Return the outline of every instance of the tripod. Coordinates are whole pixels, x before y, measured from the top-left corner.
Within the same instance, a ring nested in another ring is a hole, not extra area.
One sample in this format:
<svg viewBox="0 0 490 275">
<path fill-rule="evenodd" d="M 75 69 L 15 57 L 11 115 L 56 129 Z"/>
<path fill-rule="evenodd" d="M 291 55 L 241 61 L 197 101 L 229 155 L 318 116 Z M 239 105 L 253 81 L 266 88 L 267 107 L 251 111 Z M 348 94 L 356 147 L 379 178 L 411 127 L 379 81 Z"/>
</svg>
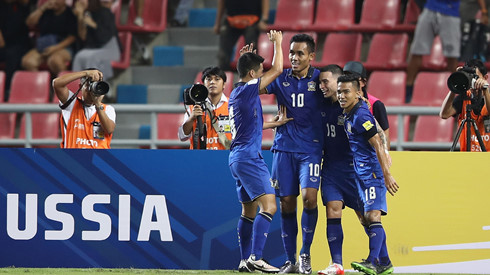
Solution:
<svg viewBox="0 0 490 275">
<path fill-rule="evenodd" d="M 484 144 L 482 138 L 475 121 L 471 116 L 472 107 L 471 104 L 466 104 L 466 112 L 465 117 L 461 122 L 458 129 L 456 136 L 451 147 L 450 151 L 454 151 L 454 149 L 455 149 L 463 129 L 466 124 L 467 124 L 466 131 L 466 151 L 471 151 L 471 127 L 473 127 L 476 136 L 482 151 L 482 152 L 486 152 L 486 149 Z"/>
<path fill-rule="evenodd" d="M 201 149 L 206 150 L 207 134 L 206 128 L 203 121 L 203 116 L 201 115 L 197 117 L 197 123 L 193 139 L 193 145 L 194 149 Z M 206 108 L 205 104 L 200 104 L 203 109 L 204 114 L 206 110 Z"/>
</svg>

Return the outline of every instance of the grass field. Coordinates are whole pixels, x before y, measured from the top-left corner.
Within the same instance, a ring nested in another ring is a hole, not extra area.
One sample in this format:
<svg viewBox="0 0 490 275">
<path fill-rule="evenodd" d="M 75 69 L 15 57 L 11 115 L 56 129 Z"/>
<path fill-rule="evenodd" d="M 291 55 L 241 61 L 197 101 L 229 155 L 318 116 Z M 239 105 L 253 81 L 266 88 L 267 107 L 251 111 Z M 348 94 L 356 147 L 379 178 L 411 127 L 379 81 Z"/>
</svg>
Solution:
<svg viewBox="0 0 490 275">
<path fill-rule="evenodd" d="M 114 269 L 92 268 L 84 269 L 62 268 L 12 268 L 0 268 L 0 274 L 57 274 L 70 275 L 74 274 L 78 275 L 83 274 L 95 274 L 100 275 L 117 274 L 166 274 L 189 275 L 201 274 L 216 275 L 228 275 L 232 274 L 237 275 L 239 271 L 227 270 L 175 270 L 153 269 Z M 345 275 L 360 275 L 363 273 L 355 272 L 346 272 Z M 417 275 L 432 275 L 432 273 L 417 273 Z M 410 275 L 407 273 L 393 273 L 397 275 Z M 437 273 L 437 275 L 448 275 L 450 274 Z M 453 274 L 452 275 L 464 275 L 462 274 Z M 316 275 L 316 272 L 312 273 Z M 471 274 L 463 274 L 467 275 Z"/>
</svg>

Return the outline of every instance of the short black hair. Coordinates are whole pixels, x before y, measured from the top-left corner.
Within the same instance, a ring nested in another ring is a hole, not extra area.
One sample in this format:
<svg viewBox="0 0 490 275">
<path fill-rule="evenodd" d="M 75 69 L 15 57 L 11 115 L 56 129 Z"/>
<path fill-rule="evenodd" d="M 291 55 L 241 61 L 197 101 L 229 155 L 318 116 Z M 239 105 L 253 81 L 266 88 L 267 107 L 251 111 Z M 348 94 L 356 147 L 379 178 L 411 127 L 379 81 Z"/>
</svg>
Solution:
<svg viewBox="0 0 490 275">
<path fill-rule="evenodd" d="M 223 79 L 223 82 L 226 82 L 227 79 L 226 74 L 221 68 L 214 66 L 216 67 L 208 67 L 203 70 L 202 73 L 201 81 L 204 83 L 205 78 L 211 75 L 218 76 L 222 79 Z"/>
<path fill-rule="evenodd" d="M 465 63 L 465 67 L 466 66 L 474 68 L 478 68 L 482 75 L 486 75 L 487 74 L 487 70 L 484 64 L 481 60 L 477 59 L 471 59 Z"/>
<path fill-rule="evenodd" d="M 356 87 L 358 91 L 359 89 L 360 91 L 359 75 L 355 74 L 344 74 L 338 77 L 340 78 L 337 79 L 337 83 L 346 83 L 350 82 L 354 84 L 351 84 Z"/>
<path fill-rule="evenodd" d="M 334 75 L 339 75 L 339 76 L 343 74 L 343 70 L 342 69 L 339 65 L 335 64 L 329 64 L 329 65 L 319 68 L 320 72 L 330 72 Z"/>
<path fill-rule="evenodd" d="M 240 78 L 242 78 L 246 76 L 250 70 L 257 70 L 260 68 L 260 64 L 264 62 L 264 57 L 263 59 L 260 55 L 253 53 L 249 52 L 244 54 L 239 58 L 237 65 L 237 70 Z"/>
<path fill-rule="evenodd" d="M 309 35 L 304 33 L 300 33 L 293 36 L 290 40 L 290 45 L 294 42 L 298 43 L 305 42 L 307 45 L 308 51 L 311 53 L 315 52 L 316 46 L 315 42 L 312 36 Z"/>
</svg>

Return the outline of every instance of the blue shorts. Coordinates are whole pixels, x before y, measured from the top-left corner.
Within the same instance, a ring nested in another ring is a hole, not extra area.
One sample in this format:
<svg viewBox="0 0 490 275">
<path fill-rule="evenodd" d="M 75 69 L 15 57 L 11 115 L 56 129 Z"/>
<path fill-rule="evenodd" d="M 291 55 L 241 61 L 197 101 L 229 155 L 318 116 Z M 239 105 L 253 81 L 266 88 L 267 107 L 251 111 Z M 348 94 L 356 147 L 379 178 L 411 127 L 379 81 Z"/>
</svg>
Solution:
<svg viewBox="0 0 490 275">
<path fill-rule="evenodd" d="M 298 196 L 300 193 L 300 189 L 309 188 L 314 188 L 318 189 L 320 184 L 321 154 L 316 155 L 312 154 L 276 151 L 273 153 L 272 178 L 272 183 L 276 191 L 276 196 L 282 197 L 287 196 Z"/>
<path fill-rule="evenodd" d="M 382 215 L 387 215 L 387 207 L 386 194 L 387 190 L 384 182 L 384 178 L 378 178 L 376 179 L 362 180 L 358 179 L 359 193 L 362 198 L 364 206 L 364 211 L 366 212 L 374 210 L 380 210 Z"/>
<path fill-rule="evenodd" d="M 326 206 L 329 201 L 342 201 L 344 205 L 343 208 L 346 206 L 356 211 L 363 212 L 363 202 L 359 194 L 356 177 L 356 173 L 351 165 L 345 169 L 337 169 L 334 167 L 328 167 L 322 170 L 321 187 L 321 192 L 323 204 Z"/>
<path fill-rule="evenodd" d="M 270 173 L 263 159 L 250 159 L 252 160 L 241 162 L 233 162 L 230 166 L 231 173 L 236 182 L 236 188 L 239 201 L 242 203 L 250 202 L 265 194 L 274 194 L 274 190 L 270 183 Z"/>
</svg>

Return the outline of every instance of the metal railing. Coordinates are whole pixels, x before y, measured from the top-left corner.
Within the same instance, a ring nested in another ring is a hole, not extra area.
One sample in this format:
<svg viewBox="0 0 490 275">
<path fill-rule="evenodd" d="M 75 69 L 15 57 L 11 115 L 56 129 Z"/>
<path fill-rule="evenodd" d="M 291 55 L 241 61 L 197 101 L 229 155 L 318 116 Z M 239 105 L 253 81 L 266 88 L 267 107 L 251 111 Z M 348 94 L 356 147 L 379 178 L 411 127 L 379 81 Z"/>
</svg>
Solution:
<svg viewBox="0 0 490 275">
<path fill-rule="evenodd" d="M 152 150 L 161 147 L 178 147 L 187 148 L 190 143 L 177 140 L 172 140 L 158 139 L 158 132 L 157 113 L 182 113 L 184 108 L 180 105 L 170 104 L 113 104 L 117 114 L 124 113 L 150 113 L 150 126 L 151 130 L 149 139 L 126 139 L 114 138 L 111 143 L 113 149 L 124 146 L 149 146 Z M 0 104 L 0 113 L 23 113 L 25 117 L 25 138 L 0 139 L 0 146 L 19 146 L 28 148 L 39 145 L 59 145 L 62 139 L 32 139 L 32 113 L 61 113 L 57 104 Z M 386 108 L 388 115 L 398 115 L 398 125 L 397 129 L 390 129 L 390 131 L 397 131 L 397 137 L 405 137 L 404 128 L 403 116 L 408 115 L 438 115 L 440 108 L 436 107 L 395 106 Z M 403 141 L 402 138 L 398 138 L 396 142 L 391 144 L 391 148 L 399 151 L 407 149 L 426 150 L 449 150 L 452 144 L 448 143 Z M 277 106 L 267 105 L 263 107 L 264 113 L 274 114 L 277 110 Z M 268 147 L 272 146 L 272 141 L 264 141 L 263 146 Z"/>
</svg>

